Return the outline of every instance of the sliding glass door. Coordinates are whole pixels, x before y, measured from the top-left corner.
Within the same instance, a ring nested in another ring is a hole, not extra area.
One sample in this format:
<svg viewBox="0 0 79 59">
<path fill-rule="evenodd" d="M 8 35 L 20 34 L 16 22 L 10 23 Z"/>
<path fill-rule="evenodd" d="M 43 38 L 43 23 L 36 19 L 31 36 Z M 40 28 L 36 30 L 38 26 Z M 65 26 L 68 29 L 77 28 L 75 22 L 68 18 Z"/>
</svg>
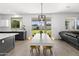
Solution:
<svg viewBox="0 0 79 59">
<path fill-rule="evenodd" d="M 40 32 L 40 28 L 41 29 L 43 33 L 47 33 L 50 37 L 51 35 L 51 18 L 46 18 L 45 20 L 41 21 L 38 20 L 38 18 L 32 18 L 32 33 L 33 37 L 35 34 Z M 46 21 L 46 22 L 45 23 L 45 21 Z M 41 25 L 42 25 L 42 26 L 41 27 Z"/>
</svg>

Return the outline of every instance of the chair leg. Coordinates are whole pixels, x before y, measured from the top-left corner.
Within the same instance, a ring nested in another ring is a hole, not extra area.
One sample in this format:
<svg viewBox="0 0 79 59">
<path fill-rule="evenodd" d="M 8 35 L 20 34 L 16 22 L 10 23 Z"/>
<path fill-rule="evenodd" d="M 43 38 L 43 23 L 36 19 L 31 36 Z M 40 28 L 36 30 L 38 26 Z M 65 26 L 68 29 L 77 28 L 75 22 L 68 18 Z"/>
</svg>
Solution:
<svg viewBox="0 0 79 59">
<path fill-rule="evenodd" d="M 43 53 L 46 57 L 47 51 L 48 49 L 50 51 L 50 55 L 54 54 L 52 52 L 52 47 L 50 46 L 46 46 L 44 47 L 43 48 Z"/>
<path fill-rule="evenodd" d="M 43 53 L 45 57 L 46 55 L 46 48 L 43 48 Z"/>
<path fill-rule="evenodd" d="M 54 54 L 52 53 L 52 49 L 50 49 L 50 55 Z"/>
<path fill-rule="evenodd" d="M 38 51 L 36 47 L 35 49 L 36 53 L 36 57 L 38 55 Z"/>
<path fill-rule="evenodd" d="M 40 48 L 38 46 L 38 55 L 40 55 Z"/>
<path fill-rule="evenodd" d="M 33 55 L 33 49 L 31 47 L 30 54 Z"/>
<path fill-rule="evenodd" d="M 36 55 L 40 55 L 40 46 L 31 46 L 30 52 L 33 56 L 34 52 L 33 50 L 35 50 L 36 54 Z"/>
</svg>

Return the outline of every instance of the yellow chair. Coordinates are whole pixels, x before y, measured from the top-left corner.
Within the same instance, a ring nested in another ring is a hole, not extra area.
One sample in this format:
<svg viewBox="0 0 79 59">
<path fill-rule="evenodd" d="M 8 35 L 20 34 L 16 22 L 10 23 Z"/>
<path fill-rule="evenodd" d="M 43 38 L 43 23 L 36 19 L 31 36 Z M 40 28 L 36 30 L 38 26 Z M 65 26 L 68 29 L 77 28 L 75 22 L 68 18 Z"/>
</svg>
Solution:
<svg viewBox="0 0 79 59">
<path fill-rule="evenodd" d="M 31 47 L 30 53 L 33 55 L 34 54 L 33 50 L 35 49 L 37 55 L 40 55 L 40 46 L 33 45 L 29 46 Z"/>
<path fill-rule="evenodd" d="M 52 46 L 43 46 L 43 54 L 46 55 L 47 54 L 47 50 L 50 50 L 50 55 L 52 55 Z"/>
</svg>

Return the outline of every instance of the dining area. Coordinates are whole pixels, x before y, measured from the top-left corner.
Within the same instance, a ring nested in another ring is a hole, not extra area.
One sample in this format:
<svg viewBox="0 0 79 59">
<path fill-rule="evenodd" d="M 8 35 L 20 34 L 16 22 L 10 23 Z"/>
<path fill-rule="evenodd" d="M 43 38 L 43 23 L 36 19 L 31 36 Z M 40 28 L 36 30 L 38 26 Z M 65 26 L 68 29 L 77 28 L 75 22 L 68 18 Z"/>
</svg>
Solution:
<svg viewBox="0 0 79 59">
<path fill-rule="evenodd" d="M 52 39 L 51 39 L 47 33 L 42 33 L 42 31 L 39 32 L 41 33 L 37 33 L 30 39 L 32 40 L 29 40 L 30 54 L 32 56 L 52 56 L 53 54 L 53 44 L 54 44 Z"/>
<path fill-rule="evenodd" d="M 51 18 L 49 17 L 45 17 L 47 16 L 42 13 L 43 9 L 43 4 L 42 2 L 40 6 L 41 6 L 40 10 L 41 8 L 41 12 L 40 16 L 39 14 L 37 18 L 33 18 L 32 21 L 32 33 L 29 43 L 30 51 L 30 55 L 33 56 L 48 56 L 46 55 L 52 56 L 53 54 L 53 40 L 51 38 L 51 33 L 52 35 L 51 30 Z M 49 54 L 48 55 L 48 53 L 49 53 Z"/>
</svg>

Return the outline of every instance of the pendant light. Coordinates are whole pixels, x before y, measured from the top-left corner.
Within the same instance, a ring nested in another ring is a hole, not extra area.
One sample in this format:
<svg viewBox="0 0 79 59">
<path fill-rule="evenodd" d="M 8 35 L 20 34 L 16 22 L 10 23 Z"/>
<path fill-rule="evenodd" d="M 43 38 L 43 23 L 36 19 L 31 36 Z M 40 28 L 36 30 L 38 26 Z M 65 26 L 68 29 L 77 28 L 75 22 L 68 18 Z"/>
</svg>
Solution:
<svg viewBox="0 0 79 59">
<path fill-rule="evenodd" d="M 43 13 L 43 3 L 41 3 L 41 13 L 38 17 L 39 22 L 40 21 L 44 21 L 46 18 L 46 17 Z"/>
</svg>

